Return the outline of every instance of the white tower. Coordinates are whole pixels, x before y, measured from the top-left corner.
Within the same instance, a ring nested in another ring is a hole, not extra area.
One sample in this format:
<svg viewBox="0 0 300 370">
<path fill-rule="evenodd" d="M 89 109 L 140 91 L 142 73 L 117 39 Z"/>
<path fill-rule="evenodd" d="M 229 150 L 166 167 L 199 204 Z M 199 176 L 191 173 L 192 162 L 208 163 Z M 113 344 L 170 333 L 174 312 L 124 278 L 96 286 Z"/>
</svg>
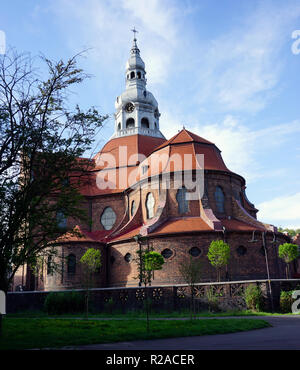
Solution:
<svg viewBox="0 0 300 370">
<path fill-rule="evenodd" d="M 116 111 L 115 114 L 115 132 L 112 138 L 137 134 L 164 138 L 159 129 L 159 120 L 160 114 L 158 108 L 158 104 L 152 93 L 146 90 L 145 65 L 140 56 L 140 51 L 137 46 L 135 34 L 137 31 L 133 28 L 134 35 L 133 44 L 131 49 L 130 56 L 126 64 L 126 89 L 121 95 L 117 97 L 115 104 Z"/>
</svg>

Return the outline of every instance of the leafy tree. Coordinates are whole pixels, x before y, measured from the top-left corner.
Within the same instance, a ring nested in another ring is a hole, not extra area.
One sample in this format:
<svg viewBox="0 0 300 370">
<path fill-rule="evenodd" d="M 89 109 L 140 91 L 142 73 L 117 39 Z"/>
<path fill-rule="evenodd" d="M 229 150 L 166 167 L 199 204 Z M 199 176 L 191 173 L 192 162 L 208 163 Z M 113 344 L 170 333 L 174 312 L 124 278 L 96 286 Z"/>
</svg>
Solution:
<svg viewBox="0 0 300 370">
<path fill-rule="evenodd" d="M 88 318 L 89 302 L 89 292 L 91 288 L 94 284 L 94 280 L 95 274 L 100 269 L 101 265 L 101 254 L 100 250 L 97 250 L 93 248 L 89 248 L 82 257 L 81 256 L 80 262 L 82 266 L 82 281 L 84 286 L 86 290 L 85 298 L 86 306 L 86 318 Z"/>
<path fill-rule="evenodd" d="M 185 261 L 179 264 L 179 272 L 184 281 L 184 282 L 188 284 L 190 288 L 190 318 L 195 318 L 196 313 L 195 306 L 195 284 L 200 282 L 201 278 L 201 272 L 202 265 L 200 260 L 198 259 L 194 259 L 191 255 L 188 263 Z"/>
<path fill-rule="evenodd" d="M 80 221 L 88 221 L 87 215 L 82 206 L 84 200 L 79 191 L 79 187 L 90 182 L 88 171 L 93 165 L 93 161 L 81 158 L 85 151 L 91 149 L 93 139 L 107 117 L 102 115 L 93 107 L 84 112 L 77 106 L 71 110 L 68 105 L 68 99 L 72 88 L 81 83 L 88 77 L 77 65 L 78 55 L 64 61 L 54 62 L 46 58 L 42 58 L 45 67 L 42 74 L 33 64 L 33 60 L 29 54 L 20 54 L 11 48 L 5 55 L 0 55 L 0 225 L 0 290 L 7 292 L 17 270 L 22 265 L 38 265 L 37 260 L 41 256 L 45 258 L 49 252 L 53 255 L 53 248 L 49 248 L 49 244 L 65 231 L 65 227 L 58 215 Z"/>
<path fill-rule="evenodd" d="M 290 273 L 289 268 L 289 264 L 299 256 L 298 246 L 295 244 L 287 243 L 283 243 L 285 244 L 280 245 L 278 249 L 278 254 L 281 259 L 283 259 L 286 264 L 286 277 L 288 280 Z"/>
<path fill-rule="evenodd" d="M 217 281 L 220 281 L 220 274 L 221 268 L 227 265 L 230 257 L 230 247 L 228 244 L 221 240 L 215 240 L 210 243 L 209 250 L 207 256 L 212 266 L 216 268 L 217 272 Z"/>
<path fill-rule="evenodd" d="M 279 232 L 286 233 L 291 237 L 295 237 L 298 234 L 300 234 L 300 229 L 292 229 L 279 227 L 278 230 Z"/>
<path fill-rule="evenodd" d="M 154 271 L 161 270 L 164 263 L 164 259 L 161 254 L 152 250 L 143 250 L 143 248 L 139 248 L 141 249 L 136 252 L 138 256 L 135 260 L 138 266 L 139 274 L 139 278 L 144 285 L 145 289 L 146 312 L 147 322 L 147 332 L 149 332 L 149 311 L 151 303 L 151 299 L 148 296 L 148 291 L 147 286 L 151 285 L 152 280 Z M 136 239 L 140 244 L 143 237 L 136 237 Z"/>
</svg>

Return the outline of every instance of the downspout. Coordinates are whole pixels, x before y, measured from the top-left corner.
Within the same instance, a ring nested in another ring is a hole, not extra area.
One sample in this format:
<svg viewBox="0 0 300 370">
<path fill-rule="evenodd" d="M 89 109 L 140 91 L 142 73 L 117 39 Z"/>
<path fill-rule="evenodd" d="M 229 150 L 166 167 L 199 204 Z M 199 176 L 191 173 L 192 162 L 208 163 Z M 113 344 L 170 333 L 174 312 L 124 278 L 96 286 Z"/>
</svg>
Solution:
<svg viewBox="0 0 300 370">
<path fill-rule="evenodd" d="M 227 241 L 226 234 L 227 236 L 227 231 L 225 227 L 223 226 L 222 225 L 223 240 L 225 244 Z M 228 271 L 228 266 L 226 263 L 225 279 L 228 281 L 230 281 Z"/>
<path fill-rule="evenodd" d="M 271 300 L 271 304 L 272 312 L 274 312 L 274 309 L 273 296 L 271 284 L 270 277 L 269 266 L 267 253 L 266 242 L 266 233 L 264 230 L 262 233 L 263 249 L 264 247 L 265 257 L 267 271 L 267 275 L 269 288 Z"/>
</svg>

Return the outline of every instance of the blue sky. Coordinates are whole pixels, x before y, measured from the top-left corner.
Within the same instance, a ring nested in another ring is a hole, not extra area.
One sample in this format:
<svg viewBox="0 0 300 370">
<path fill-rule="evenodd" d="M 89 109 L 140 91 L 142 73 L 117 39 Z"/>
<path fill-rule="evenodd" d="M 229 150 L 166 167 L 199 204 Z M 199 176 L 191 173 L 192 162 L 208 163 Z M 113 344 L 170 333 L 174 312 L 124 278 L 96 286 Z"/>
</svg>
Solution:
<svg viewBox="0 0 300 370">
<path fill-rule="evenodd" d="M 109 139 L 113 132 L 114 99 L 123 91 L 125 66 L 132 40 L 131 30 L 134 25 L 139 30 L 138 43 L 142 57 L 146 64 L 148 87 L 158 101 L 161 114 L 160 126 L 167 139 L 177 133 L 182 126 L 215 143 L 220 149 L 227 165 L 231 170 L 244 176 L 247 182 L 247 195 L 260 211 L 258 215 L 259 219 L 278 226 L 300 228 L 300 104 L 299 99 L 300 73 L 300 54 L 292 53 L 292 45 L 296 40 L 291 38 L 293 31 L 300 30 L 300 4 L 298 0 L 273 1 L 239 0 L 41 0 L 13 0 L 1 2 L 0 29 L 5 32 L 7 45 L 16 47 L 18 51 L 30 51 L 33 56 L 43 54 L 52 59 L 68 58 L 85 49 L 90 49 L 80 61 L 80 65 L 94 76 L 79 87 L 69 104 L 79 103 L 82 107 L 96 106 L 105 114 L 109 114 L 110 118 L 96 140 L 98 150 Z"/>
</svg>

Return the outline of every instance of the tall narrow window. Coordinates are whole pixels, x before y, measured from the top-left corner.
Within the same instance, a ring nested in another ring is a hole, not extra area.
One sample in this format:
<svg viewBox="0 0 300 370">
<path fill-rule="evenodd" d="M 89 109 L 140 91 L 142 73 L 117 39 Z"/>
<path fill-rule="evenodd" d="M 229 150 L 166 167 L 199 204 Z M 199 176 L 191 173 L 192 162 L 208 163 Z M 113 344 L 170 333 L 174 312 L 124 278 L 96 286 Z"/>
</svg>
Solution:
<svg viewBox="0 0 300 370">
<path fill-rule="evenodd" d="M 135 212 L 136 208 L 136 205 L 134 199 L 131 204 L 131 216 L 133 216 Z"/>
<path fill-rule="evenodd" d="M 225 213 L 225 197 L 223 191 L 221 187 L 217 186 L 215 192 L 215 199 L 217 211 L 220 213 Z"/>
<path fill-rule="evenodd" d="M 109 230 L 112 229 L 112 228 L 115 223 L 116 219 L 116 215 L 112 208 L 110 207 L 106 207 L 102 214 L 100 219 L 101 223 L 105 230 Z"/>
<path fill-rule="evenodd" d="M 67 219 L 62 210 L 58 211 L 57 211 L 56 215 L 56 219 L 58 228 L 63 229 L 67 227 Z"/>
<path fill-rule="evenodd" d="M 131 80 L 132 79 L 135 78 L 135 72 L 132 71 L 130 75 Z"/>
<path fill-rule="evenodd" d="M 176 195 L 176 199 L 178 204 L 178 210 L 179 214 L 183 214 L 188 212 L 188 201 L 186 198 L 187 191 L 185 187 L 183 186 L 180 190 L 179 188 Z"/>
<path fill-rule="evenodd" d="M 152 193 L 148 193 L 146 197 L 146 203 L 147 219 L 149 219 L 153 217 L 154 215 L 154 205 L 155 203 L 154 198 Z"/>
<path fill-rule="evenodd" d="M 47 275 L 52 275 L 53 273 L 52 258 L 51 254 L 50 256 L 49 254 L 47 261 Z"/>
<path fill-rule="evenodd" d="M 68 254 L 67 261 L 67 270 L 68 274 L 75 274 L 76 272 L 76 256 L 74 254 L 70 254 L 69 256 Z"/>
</svg>

